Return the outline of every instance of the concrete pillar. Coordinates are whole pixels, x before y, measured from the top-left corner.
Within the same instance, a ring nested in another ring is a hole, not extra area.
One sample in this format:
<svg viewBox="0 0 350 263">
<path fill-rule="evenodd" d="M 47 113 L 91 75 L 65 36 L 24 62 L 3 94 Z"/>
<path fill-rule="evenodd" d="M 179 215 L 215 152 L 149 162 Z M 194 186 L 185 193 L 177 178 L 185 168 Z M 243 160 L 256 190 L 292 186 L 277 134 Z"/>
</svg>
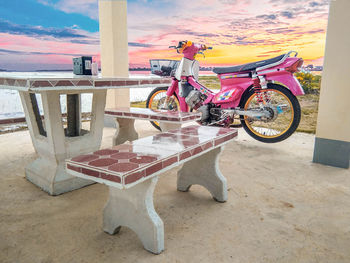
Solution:
<svg viewBox="0 0 350 263">
<path fill-rule="evenodd" d="M 103 77 L 128 77 L 128 70 L 129 66 L 128 61 L 128 48 L 127 25 L 127 0 L 99 0 L 99 15 L 100 35 L 101 57 L 101 68 Z M 119 89 L 117 90 L 108 90 L 107 95 L 106 106 L 107 108 L 120 107 L 129 107 L 130 101 L 129 89 Z M 112 118 L 113 125 L 115 125 L 113 120 Z"/>
<path fill-rule="evenodd" d="M 350 9 L 350 0 L 332 0 L 330 5 L 324 62 L 324 69 L 322 78 L 316 136 L 313 161 L 318 163 L 345 168 L 349 168 L 350 150 L 350 83 L 349 79 L 350 73 L 350 68 L 349 64 L 350 58 L 350 27 L 348 26 Z"/>
</svg>

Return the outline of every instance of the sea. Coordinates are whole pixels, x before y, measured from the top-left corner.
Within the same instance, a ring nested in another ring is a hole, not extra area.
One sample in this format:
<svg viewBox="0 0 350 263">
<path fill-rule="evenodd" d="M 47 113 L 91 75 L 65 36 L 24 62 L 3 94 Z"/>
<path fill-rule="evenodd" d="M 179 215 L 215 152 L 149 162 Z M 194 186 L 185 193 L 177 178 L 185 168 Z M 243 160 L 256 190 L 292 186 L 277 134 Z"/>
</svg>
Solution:
<svg viewBox="0 0 350 263">
<path fill-rule="evenodd" d="M 24 114 L 20 98 L 18 92 L 14 90 L 0 89 L 0 119 L 6 119 L 13 118 L 24 117 Z M 132 102 L 145 101 L 150 93 L 154 88 L 130 88 L 130 101 Z M 86 93 L 82 95 L 82 112 L 91 112 L 92 94 Z M 144 71 L 130 71 L 130 77 L 143 75 L 148 76 L 152 76 L 150 72 Z M 61 96 L 61 103 L 62 113 L 66 113 L 66 100 L 65 96 Z M 41 96 L 37 96 L 38 104 L 41 114 L 43 113 L 41 100 Z M 216 75 L 209 71 L 202 71 L 199 75 Z M 57 73 L 55 72 L 45 72 L 48 73 Z M 16 72 L 10 74 L 16 74 Z M 23 74 L 22 73 L 17 73 L 18 74 Z M 29 72 L 25 74 L 30 74 Z M 8 74 L 8 72 L 5 73 Z"/>
</svg>

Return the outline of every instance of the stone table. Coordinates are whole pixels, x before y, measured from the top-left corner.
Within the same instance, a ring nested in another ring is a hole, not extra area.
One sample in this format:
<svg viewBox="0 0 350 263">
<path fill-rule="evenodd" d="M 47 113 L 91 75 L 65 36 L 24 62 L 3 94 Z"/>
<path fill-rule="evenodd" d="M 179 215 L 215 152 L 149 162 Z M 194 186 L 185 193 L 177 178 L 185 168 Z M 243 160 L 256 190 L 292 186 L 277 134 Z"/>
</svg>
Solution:
<svg viewBox="0 0 350 263">
<path fill-rule="evenodd" d="M 93 183 L 92 181 L 74 177 L 65 172 L 65 159 L 100 149 L 104 122 L 104 113 L 107 89 L 126 88 L 157 87 L 168 86 L 172 80 L 167 78 L 147 77 L 115 78 L 109 78 L 98 76 L 76 76 L 71 73 L 32 73 L 28 74 L 16 73 L 0 73 L 0 89 L 7 89 L 18 90 L 21 100 L 26 120 L 35 150 L 39 157 L 25 168 L 25 173 L 27 179 L 51 195 L 56 195 L 80 188 Z M 81 93 L 92 93 L 92 101 L 90 130 L 84 130 L 81 126 Z M 61 95 L 66 96 L 67 104 L 67 125 L 63 124 L 60 100 Z M 41 116 L 38 105 L 37 96 L 41 96 L 43 111 L 43 116 Z"/>
</svg>

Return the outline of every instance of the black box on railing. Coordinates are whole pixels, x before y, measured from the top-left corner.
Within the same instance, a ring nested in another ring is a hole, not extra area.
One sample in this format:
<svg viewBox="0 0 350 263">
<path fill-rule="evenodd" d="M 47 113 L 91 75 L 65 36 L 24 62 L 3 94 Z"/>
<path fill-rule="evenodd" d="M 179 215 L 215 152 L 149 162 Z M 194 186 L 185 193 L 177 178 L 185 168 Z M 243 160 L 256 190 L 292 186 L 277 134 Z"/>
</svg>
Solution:
<svg viewBox="0 0 350 263">
<path fill-rule="evenodd" d="M 73 58 L 73 73 L 77 75 L 90 75 L 92 74 L 91 71 L 92 57 L 90 56 L 81 56 L 83 57 L 79 57 Z"/>
</svg>

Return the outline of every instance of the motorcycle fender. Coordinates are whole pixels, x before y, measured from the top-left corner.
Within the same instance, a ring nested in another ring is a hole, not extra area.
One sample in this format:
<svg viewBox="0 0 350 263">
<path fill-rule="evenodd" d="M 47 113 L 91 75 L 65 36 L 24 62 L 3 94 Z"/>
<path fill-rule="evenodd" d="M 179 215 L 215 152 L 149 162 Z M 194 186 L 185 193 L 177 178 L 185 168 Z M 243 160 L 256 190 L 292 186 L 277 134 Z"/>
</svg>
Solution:
<svg viewBox="0 0 350 263">
<path fill-rule="evenodd" d="M 289 73 L 281 75 L 277 75 L 273 76 L 270 80 L 267 76 L 267 80 L 270 81 L 276 81 L 281 83 L 285 86 L 291 91 L 293 95 L 297 96 L 304 95 L 305 93 L 302 87 L 297 79 L 293 74 Z"/>
<path fill-rule="evenodd" d="M 167 90 L 166 95 L 168 96 L 172 96 L 178 88 L 178 81 L 179 80 L 173 79 L 171 84 L 169 88 Z"/>
<path fill-rule="evenodd" d="M 179 86 L 179 81 L 177 79 L 173 79 L 172 82 L 171 86 L 167 89 L 167 93 L 166 94 L 167 96 L 171 96 L 175 93 L 179 101 L 180 107 L 180 111 L 185 112 L 189 111 L 188 110 L 188 107 L 186 103 L 185 98 L 179 96 L 179 89 L 178 84 Z"/>
</svg>

